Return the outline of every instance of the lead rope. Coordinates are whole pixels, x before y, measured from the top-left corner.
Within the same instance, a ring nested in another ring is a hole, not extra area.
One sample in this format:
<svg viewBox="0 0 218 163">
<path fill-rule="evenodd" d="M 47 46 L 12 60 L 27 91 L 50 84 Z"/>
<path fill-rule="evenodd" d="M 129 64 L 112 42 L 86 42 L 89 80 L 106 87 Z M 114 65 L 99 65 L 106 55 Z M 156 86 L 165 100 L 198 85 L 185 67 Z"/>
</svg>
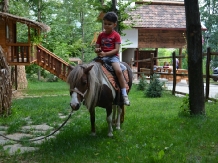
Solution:
<svg viewBox="0 0 218 163">
<path fill-rule="evenodd" d="M 67 122 L 70 118 L 73 112 L 73 111 L 72 109 L 67 119 L 63 122 L 61 126 L 60 126 L 55 130 L 49 134 L 45 136 L 40 138 L 36 138 L 27 140 L 18 140 L 7 137 L 4 135 L 0 134 L 0 136 L 1 136 L 9 140 L 15 141 L 18 142 L 31 142 L 41 140 L 46 138 L 54 134 L 62 128 Z"/>
</svg>

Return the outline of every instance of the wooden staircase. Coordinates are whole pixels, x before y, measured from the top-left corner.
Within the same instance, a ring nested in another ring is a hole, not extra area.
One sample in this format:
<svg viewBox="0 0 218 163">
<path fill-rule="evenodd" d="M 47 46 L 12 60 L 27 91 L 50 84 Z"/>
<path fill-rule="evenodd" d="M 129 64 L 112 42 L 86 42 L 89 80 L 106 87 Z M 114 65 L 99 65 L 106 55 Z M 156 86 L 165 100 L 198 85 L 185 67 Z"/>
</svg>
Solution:
<svg viewBox="0 0 218 163">
<path fill-rule="evenodd" d="M 71 65 L 65 61 L 48 50 L 42 46 L 41 45 L 37 45 L 36 50 L 37 48 L 37 58 L 35 62 L 37 64 L 48 71 L 64 81 L 66 81 L 68 75 L 72 69 Z"/>
</svg>

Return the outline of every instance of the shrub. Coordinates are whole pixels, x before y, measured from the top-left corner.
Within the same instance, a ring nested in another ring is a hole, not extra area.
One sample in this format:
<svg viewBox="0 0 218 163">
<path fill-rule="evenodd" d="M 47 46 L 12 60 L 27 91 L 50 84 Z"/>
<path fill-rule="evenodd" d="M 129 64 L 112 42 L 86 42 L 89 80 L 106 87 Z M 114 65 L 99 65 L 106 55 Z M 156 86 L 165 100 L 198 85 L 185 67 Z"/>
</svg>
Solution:
<svg viewBox="0 0 218 163">
<path fill-rule="evenodd" d="M 180 107 L 181 111 L 180 110 L 179 115 L 188 116 L 190 116 L 190 107 L 189 100 L 189 96 L 187 93 L 186 95 L 183 99 L 182 103 Z"/>
<path fill-rule="evenodd" d="M 164 84 L 163 82 L 160 82 L 160 80 L 158 80 L 156 75 L 154 73 L 153 78 L 154 79 L 151 79 L 149 84 L 146 90 L 145 91 L 145 95 L 148 97 L 153 97 L 151 98 L 157 97 L 161 97 L 162 95 L 163 88 L 162 88 Z"/>
<path fill-rule="evenodd" d="M 148 84 L 147 80 L 146 79 L 145 75 L 142 74 L 140 80 L 139 79 L 139 84 L 137 86 L 137 90 L 142 90 L 143 92 L 146 88 Z"/>
</svg>

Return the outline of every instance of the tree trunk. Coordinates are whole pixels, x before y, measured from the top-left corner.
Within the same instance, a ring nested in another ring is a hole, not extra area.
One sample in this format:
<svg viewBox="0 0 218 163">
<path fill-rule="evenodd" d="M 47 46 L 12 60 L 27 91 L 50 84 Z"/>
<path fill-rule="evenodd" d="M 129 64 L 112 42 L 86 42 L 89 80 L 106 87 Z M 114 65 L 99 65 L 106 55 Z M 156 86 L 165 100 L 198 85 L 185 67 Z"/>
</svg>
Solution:
<svg viewBox="0 0 218 163">
<path fill-rule="evenodd" d="M 10 114 L 11 112 L 11 105 L 12 91 L 12 87 L 10 75 L 9 67 L 4 56 L 2 47 L 0 45 L 0 115 L 4 115 L 6 116 Z"/>
<path fill-rule="evenodd" d="M 25 66 L 17 66 L 17 75 L 18 73 L 17 77 L 18 89 L 26 89 L 28 85 L 27 78 L 26 77 Z"/>
<path fill-rule="evenodd" d="M 185 0 L 186 21 L 186 26 L 187 32 L 186 30 L 187 42 L 188 62 L 188 67 L 189 87 L 189 102 L 190 106 L 191 114 L 204 114 L 205 112 L 204 91 L 203 79 L 202 66 L 202 36 L 201 29 L 200 16 L 199 9 L 198 0 Z"/>
<path fill-rule="evenodd" d="M 2 8 L 0 8 L 0 11 L 4 12 L 8 12 L 9 6 L 9 0 L 3 0 L 0 4 L 1 6 L 2 4 Z"/>
</svg>

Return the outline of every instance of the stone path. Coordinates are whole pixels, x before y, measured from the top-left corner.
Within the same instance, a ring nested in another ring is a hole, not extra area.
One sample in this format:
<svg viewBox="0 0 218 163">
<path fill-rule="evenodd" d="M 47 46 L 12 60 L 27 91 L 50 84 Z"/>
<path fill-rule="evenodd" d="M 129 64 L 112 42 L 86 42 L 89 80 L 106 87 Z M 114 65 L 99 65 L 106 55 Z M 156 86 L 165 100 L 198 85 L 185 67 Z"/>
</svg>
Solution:
<svg viewBox="0 0 218 163">
<path fill-rule="evenodd" d="M 29 124 L 28 126 L 23 126 L 20 132 L 19 133 L 7 134 L 7 132 L 6 132 L 8 128 L 7 126 L 0 126 L 0 134 L 1 134 L 9 138 L 17 140 L 22 140 L 23 138 L 32 139 L 37 139 L 43 137 L 47 131 L 53 132 L 55 129 L 52 127 L 46 124 L 36 125 L 31 125 L 31 121 L 29 118 L 25 118 L 28 120 Z M 0 146 L 2 146 L 4 150 L 5 151 L 10 155 L 12 155 L 18 153 L 23 153 L 25 152 L 37 150 L 39 148 L 32 146 L 25 146 L 20 143 L 15 141 L 9 140 L 5 138 L 0 135 Z M 46 139 L 41 140 L 31 142 L 34 144 L 40 144 Z M 59 132 L 58 130 L 55 134 L 50 136 L 46 138 L 47 139 L 54 138 L 56 134 L 60 133 Z M 59 117 L 62 119 L 64 119 L 67 117 L 59 113 Z M 42 136 L 38 136 L 38 137 L 35 135 L 44 135 Z"/>
</svg>

